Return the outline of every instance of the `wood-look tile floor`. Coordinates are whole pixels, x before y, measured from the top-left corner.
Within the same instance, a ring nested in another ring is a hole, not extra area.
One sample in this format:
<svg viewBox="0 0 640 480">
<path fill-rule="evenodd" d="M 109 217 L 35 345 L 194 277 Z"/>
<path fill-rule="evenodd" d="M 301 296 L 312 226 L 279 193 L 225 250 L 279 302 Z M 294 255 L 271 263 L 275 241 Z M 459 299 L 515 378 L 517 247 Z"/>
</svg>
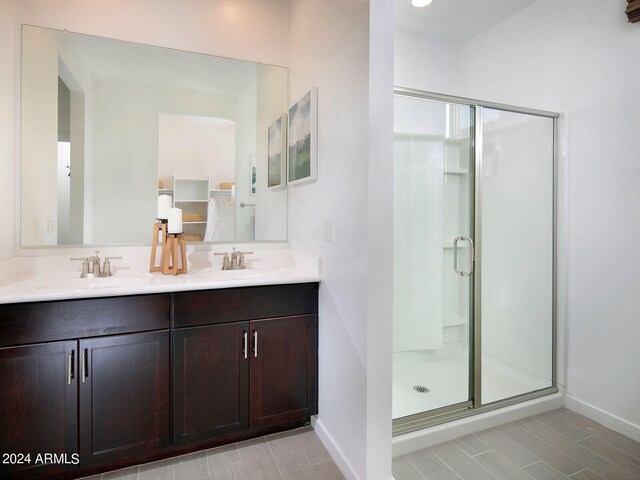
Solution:
<svg viewBox="0 0 640 480">
<path fill-rule="evenodd" d="M 311 427 L 305 427 L 296 430 L 285 432 L 169 459 L 85 478 L 84 480 L 345 480 Z"/>
<path fill-rule="evenodd" d="M 396 480 L 561 480 L 640 480 L 640 443 L 613 431 L 585 417 L 567 409 L 559 409 L 461 438 L 393 459 L 393 475 Z"/>
</svg>

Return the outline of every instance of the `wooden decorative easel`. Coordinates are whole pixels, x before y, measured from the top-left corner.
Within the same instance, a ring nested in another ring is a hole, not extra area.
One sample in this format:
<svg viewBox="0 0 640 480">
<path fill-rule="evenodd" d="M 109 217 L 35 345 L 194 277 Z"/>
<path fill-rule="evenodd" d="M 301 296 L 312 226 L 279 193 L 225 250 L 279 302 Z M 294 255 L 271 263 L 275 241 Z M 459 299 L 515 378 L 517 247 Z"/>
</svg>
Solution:
<svg viewBox="0 0 640 480">
<path fill-rule="evenodd" d="M 163 253 L 163 264 L 162 273 L 167 274 L 174 275 L 187 273 L 187 268 L 186 249 L 184 237 L 182 233 L 177 234 L 169 233 L 167 237 L 166 249 L 167 253 Z M 180 269 L 178 266 L 179 260 L 181 264 Z"/>
<path fill-rule="evenodd" d="M 150 272 L 163 272 L 164 259 L 167 252 L 165 246 L 167 242 L 167 222 L 160 220 L 160 222 L 155 224 L 154 225 L 152 241 L 150 263 Z M 160 235 L 160 232 L 162 232 L 161 242 L 160 240 L 161 256 L 160 265 L 156 267 L 156 255 L 158 243 L 158 239 Z"/>
</svg>

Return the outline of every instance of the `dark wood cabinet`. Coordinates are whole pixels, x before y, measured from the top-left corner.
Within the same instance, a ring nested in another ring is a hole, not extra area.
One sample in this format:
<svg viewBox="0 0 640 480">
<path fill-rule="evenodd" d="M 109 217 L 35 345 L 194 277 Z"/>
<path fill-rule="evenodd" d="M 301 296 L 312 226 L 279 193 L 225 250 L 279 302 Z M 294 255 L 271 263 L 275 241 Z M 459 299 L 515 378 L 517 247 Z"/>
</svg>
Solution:
<svg viewBox="0 0 640 480">
<path fill-rule="evenodd" d="M 173 439 L 176 444 L 190 443 L 244 430 L 284 424 L 308 418 L 317 411 L 316 385 L 317 355 L 316 315 L 300 315 L 296 316 L 178 329 L 173 330 Z"/>
<path fill-rule="evenodd" d="M 0 305 L 0 346 L 12 345 L 0 350 L 0 447 L 0 453 L 30 454 L 30 464 L 1 463 L 0 478 L 39 478 L 53 475 L 56 479 L 76 476 L 79 467 L 121 459 L 131 455 L 156 451 L 169 445 L 170 409 L 170 294 L 108 298 Z"/>
<path fill-rule="evenodd" d="M 10 304 L 0 304 L 0 347 L 21 345 L 131 333 L 168 329 L 170 325 L 171 294 L 154 294 L 116 297 Z"/>
<path fill-rule="evenodd" d="M 248 346 L 249 322 L 234 323 L 173 330 L 173 440 L 177 445 L 215 437 L 248 429 L 249 371 Z"/>
<path fill-rule="evenodd" d="M 318 283 L 304 283 L 302 284 L 274 285 L 198 291 L 181 292 L 173 294 L 173 327 L 177 328 L 270 318 L 317 313 Z"/>
<path fill-rule="evenodd" d="M 0 464 L 0 478 L 16 478 L 35 477 L 40 474 L 62 471 L 69 467 L 66 462 L 72 465 L 73 457 L 78 451 L 77 424 L 77 342 L 73 341 L 58 342 L 6 348 L 0 348 L 0 382 L 2 393 L 0 397 L 0 455 L 17 455 Z M 62 462 L 54 464 L 44 464 L 38 456 L 46 453 L 67 455 Z M 28 453 L 29 457 L 28 464 L 25 457 Z"/>
<path fill-rule="evenodd" d="M 106 298 L 0 305 L 0 453 L 30 455 L 30 463 L 0 464 L 0 479 L 70 479 L 173 456 L 303 425 L 317 410 L 317 282 Z M 36 463 L 37 455 L 57 455 L 53 463 Z"/>
<path fill-rule="evenodd" d="M 250 373 L 251 408 L 250 423 L 251 427 L 262 427 L 308 417 L 315 412 L 316 356 L 316 315 L 303 315 L 290 317 L 251 321 L 252 345 Z"/>
<path fill-rule="evenodd" d="M 79 375 L 80 405 L 80 451 L 83 464 L 94 464 L 161 449 L 169 445 L 170 409 L 170 359 L 169 330 L 89 339 L 79 341 L 80 363 Z"/>
<path fill-rule="evenodd" d="M 0 348 L 0 384 L 4 393 L 0 397 L 0 453 L 21 455 L 30 454 L 29 463 L 17 463 L 9 457 L 6 463 L 0 463 L 0 477 L 5 478 L 34 478 L 41 474 L 51 474 L 77 466 L 104 462 L 136 454 L 158 450 L 169 445 L 169 411 L 170 389 L 169 354 L 169 331 L 163 331 L 5 348 Z M 57 455 L 55 461 L 43 462 L 45 454 Z"/>
</svg>

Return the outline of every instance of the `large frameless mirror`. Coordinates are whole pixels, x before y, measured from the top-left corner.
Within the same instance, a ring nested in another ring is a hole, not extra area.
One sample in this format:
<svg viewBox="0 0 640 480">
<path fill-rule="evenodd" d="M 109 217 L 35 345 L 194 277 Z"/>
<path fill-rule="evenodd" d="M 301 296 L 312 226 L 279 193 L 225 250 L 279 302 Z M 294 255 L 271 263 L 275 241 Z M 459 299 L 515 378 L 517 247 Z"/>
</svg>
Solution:
<svg viewBox="0 0 640 480">
<path fill-rule="evenodd" d="M 21 169 L 21 246 L 149 244 L 159 195 L 169 195 L 173 204 L 183 210 L 183 229 L 192 241 L 287 241 L 287 189 L 268 189 L 267 173 L 270 126 L 287 111 L 288 70 L 284 68 L 30 26 L 22 26 L 22 146 Z"/>
</svg>

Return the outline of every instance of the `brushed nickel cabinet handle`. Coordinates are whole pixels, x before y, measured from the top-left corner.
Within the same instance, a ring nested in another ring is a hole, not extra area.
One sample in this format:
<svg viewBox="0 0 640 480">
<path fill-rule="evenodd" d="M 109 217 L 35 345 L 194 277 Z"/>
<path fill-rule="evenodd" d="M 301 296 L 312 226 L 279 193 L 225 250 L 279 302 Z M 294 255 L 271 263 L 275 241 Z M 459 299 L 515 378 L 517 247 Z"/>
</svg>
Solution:
<svg viewBox="0 0 640 480">
<path fill-rule="evenodd" d="M 73 373 L 74 350 L 72 350 L 68 355 L 68 382 L 69 386 L 72 383 Z"/>
<path fill-rule="evenodd" d="M 86 383 L 87 371 L 87 364 L 86 366 L 87 360 L 87 349 L 84 349 L 84 351 L 81 356 L 82 364 L 82 370 L 81 374 L 82 378 L 82 383 Z"/>
<path fill-rule="evenodd" d="M 243 350 L 244 358 L 247 359 L 248 357 L 248 334 L 247 332 L 243 332 L 243 339 L 244 343 L 243 346 Z"/>
<path fill-rule="evenodd" d="M 254 357 L 258 357 L 258 333 L 254 330 L 253 334 L 254 340 L 254 346 L 253 344 L 254 350 Z"/>
</svg>

